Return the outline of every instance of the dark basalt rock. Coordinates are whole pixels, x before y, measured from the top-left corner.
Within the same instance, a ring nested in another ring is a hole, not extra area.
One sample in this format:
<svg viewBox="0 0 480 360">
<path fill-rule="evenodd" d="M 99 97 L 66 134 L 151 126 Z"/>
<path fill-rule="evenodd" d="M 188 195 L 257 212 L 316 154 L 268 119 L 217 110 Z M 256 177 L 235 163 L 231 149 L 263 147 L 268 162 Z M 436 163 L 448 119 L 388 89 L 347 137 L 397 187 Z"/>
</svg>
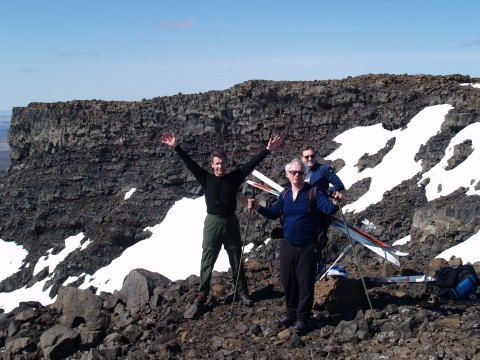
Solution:
<svg viewBox="0 0 480 360">
<path fill-rule="evenodd" d="M 303 82 L 247 81 L 224 91 L 156 98 L 139 102 L 75 101 L 56 103 L 33 103 L 26 107 L 14 109 L 9 135 L 12 162 L 6 175 L 0 178 L 0 238 L 20 244 L 30 253 L 24 263 L 34 264 L 52 248 L 60 252 L 67 237 L 83 232 L 92 242 L 86 251 L 71 253 L 49 281 L 52 296 L 63 293 L 61 285 L 68 277 L 90 274 L 107 265 L 127 248 L 150 235 L 142 229 L 161 222 L 174 202 L 184 197 L 196 197 L 202 194 L 199 184 L 172 150 L 160 143 L 161 133 L 172 130 L 192 158 L 208 168 L 208 155 L 215 147 L 227 150 L 231 169 L 244 162 L 266 145 L 270 135 L 279 134 L 286 138 L 283 147 L 259 165 L 258 170 L 276 179 L 284 179 L 283 167 L 306 143 L 314 145 L 323 158 L 340 146 L 332 140 L 347 129 L 381 123 L 386 130 L 402 129 L 420 111 L 430 105 L 450 104 L 454 107 L 446 117 L 440 132 L 419 149 L 415 159 L 422 162 L 422 172 L 439 163 L 452 137 L 468 125 L 479 121 L 480 90 L 459 84 L 480 81 L 463 75 L 438 76 L 378 74 L 336 80 Z M 36 359 L 60 352 L 52 340 L 61 325 L 73 330 L 63 342 L 70 359 L 93 358 L 192 358 L 361 358 L 426 358 L 475 358 L 479 356 L 477 303 L 455 303 L 431 309 L 416 308 L 416 304 L 426 297 L 422 284 L 391 284 L 369 288 L 373 311 L 366 301 L 332 313 L 322 306 L 316 308 L 312 331 L 300 338 L 290 329 L 278 329 L 273 320 L 284 312 L 283 294 L 278 277 L 279 240 L 259 246 L 277 224 L 253 215 L 250 220 L 247 242 L 252 242 L 259 248 L 248 255 L 247 273 L 256 305 L 249 309 L 232 302 L 231 274 L 219 273 L 212 278 L 212 292 L 205 314 L 188 321 L 182 315 L 193 300 L 198 281 L 195 277 L 150 288 L 154 282 L 145 280 L 142 301 L 137 305 L 115 294 L 89 294 L 83 298 L 96 303 L 95 311 L 70 312 L 69 323 L 64 323 L 66 304 L 47 306 L 35 303 L 24 303 L 10 313 L 0 313 L 0 353 L 8 358 Z M 423 187 L 418 185 L 420 173 L 385 193 L 381 201 L 356 214 L 346 214 L 347 220 L 359 226 L 365 217 L 376 225 L 375 235 L 388 244 L 409 234 L 413 240 L 400 249 L 411 254 L 401 259 L 403 267 L 392 269 L 371 252 L 362 247 L 342 261 L 351 277 L 358 278 L 357 260 L 363 275 L 427 273 L 433 255 L 468 238 L 479 229 L 479 196 L 467 196 L 464 188 L 431 202 L 427 201 Z M 46 269 L 33 277 L 33 266 L 25 267 L 0 283 L 0 292 L 12 291 L 47 277 Z M 379 153 L 365 155 L 358 164 L 359 170 L 376 166 L 395 144 L 392 138 Z M 332 262 L 349 240 L 331 229 L 328 257 Z M 457 167 L 474 150 L 468 140 L 455 148 L 449 167 Z M 370 188 L 370 179 L 364 179 L 346 191 L 347 202 L 353 202 Z M 243 194 L 238 195 L 238 212 L 244 234 L 248 216 Z M 338 172 L 344 163 L 341 158 L 329 162 Z M 137 190 L 127 202 L 123 200 L 124 194 L 134 186 Z M 272 202 L 272 196 L 256 194 L 261 203 Z M 473 179 L 471 186 L 479 187 L 479 179 Z M 141 270 L 135 276 L 147 276 Z"/>
</svg>

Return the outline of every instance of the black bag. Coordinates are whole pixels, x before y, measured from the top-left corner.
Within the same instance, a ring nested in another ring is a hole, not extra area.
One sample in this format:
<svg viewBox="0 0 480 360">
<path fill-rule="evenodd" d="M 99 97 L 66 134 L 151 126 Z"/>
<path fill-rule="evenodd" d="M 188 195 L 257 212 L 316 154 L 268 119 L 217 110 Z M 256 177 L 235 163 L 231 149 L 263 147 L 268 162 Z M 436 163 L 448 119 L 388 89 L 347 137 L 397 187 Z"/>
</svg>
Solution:
<svg viewBox="0 0 480 360">
<path fill-rule="evenodd" d="M 472 265 L 467 264 L 465 265 L 461 265 L 457 268 L 449 267 L 442 267 L 435 272 L 435 283 L 440 289 L 439 296 L 452 300 L 466 300 L 476 293 L 479 285 L 480 285 L 480 281 L 476 272 Z"/>
<path fill-rule="evenodd" d="M 270 235 L 272 239 L 280 239 L 284 238 L 283 233 L 283 228 L 281 227 L 277 227 L 273 229 L 272 228 Z"/>
<path fill-rule="evenodd" d="M 456 269 L 452 267 L 442 267 L 435 272 L 435 281 L 437 285 L 438 286 L 444 288 L 453 288 L 458 282 L 458 273 Z"/>
</svg>

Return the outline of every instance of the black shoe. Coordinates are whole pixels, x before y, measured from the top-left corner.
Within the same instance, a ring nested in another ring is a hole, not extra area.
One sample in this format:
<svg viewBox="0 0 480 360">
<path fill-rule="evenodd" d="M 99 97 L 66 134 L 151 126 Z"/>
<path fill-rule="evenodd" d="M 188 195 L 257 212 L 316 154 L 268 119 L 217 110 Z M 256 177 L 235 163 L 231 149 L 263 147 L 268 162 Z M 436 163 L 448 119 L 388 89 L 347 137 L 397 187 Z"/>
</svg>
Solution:
<svg viewBox="0 0 480 360">
<path fill-rule="evenodd" d="M 194 304 L 198 306 L 203 306 L 205 304 L 205 300 L 206 300 L 205 294 L 201 293 L 198 293 L 196 296 L 195 301 L 194 299 Z"/>
<path fill-rule="evenodd" d="M 294 331 L 298 334 L 305 334 L 309 329 L 309 322 L 307 321 L 298 320 L 295 322 Z"/>
<path fill-rule="evenodd" d="M 243 305 L 248 306 L 253 306 L 254 302 L 253 301 L 247 293 L 243 293 L 239 294 L 239 301 L 242 302 Z"/>
<path fill-rule="evenodd" d="M 188 306 L 183 315 L 185 319 L 191 319 L 198 318 L 204 312 L 205 308 L 205 295 L 201 293 L 198 293 L 193 303 Z"/>
<path fill-rule="evenodd" d="M 290 317 L 286 314 L 285 314 L 276 320 L 276 324 L 279 326 L 286 327 L 288 327 L 294 324 L 295 323 L 295 319 Z"/>
</svg>

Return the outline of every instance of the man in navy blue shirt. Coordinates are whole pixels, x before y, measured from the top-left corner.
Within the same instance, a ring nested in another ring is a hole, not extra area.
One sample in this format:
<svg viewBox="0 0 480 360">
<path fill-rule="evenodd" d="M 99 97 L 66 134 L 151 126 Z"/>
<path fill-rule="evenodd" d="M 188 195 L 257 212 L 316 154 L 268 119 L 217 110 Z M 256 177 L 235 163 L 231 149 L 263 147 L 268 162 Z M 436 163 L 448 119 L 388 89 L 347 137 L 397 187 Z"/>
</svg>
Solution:
<svg viewBox="0 0 480 360">
<path fill-rule="evenodd" d="M 313 146 L 308 145 L 301 148 L 301 154 L 302 160 L 308 167 L 305 177 L 305 182 L 317 187 L 330 197 L 335 193 L 344 190 L 344 185 L 331 167 L 327 164 L 319 164 L 317 161 L 317 156 Z"/>
<path fill-rule="evenodd" d="M 343 183 L 331 167 L 327 164 L 321 164 L 317 162 L 317 156 L 313 146 L 307 145 L 301 149 L 301 156 L 302 160 L 308 167 L 305 176 L 305 182 L 317 187 L 329 197 L 342 198 L 344 195 L 340 193 L 345 188 Z M 320 225 L 323 232 L 321 236 L 323 237 L 323 243 L 327 243 L 327 234 L 331 221 L 331 216 L 326 215 L 321 218 L 321 223 Z"/>
<path fill-rule="evenodd" d="M 313 303 L 317 256 L 317 215 L 311 210 L 309 197 L 311 185 L 304 182 L 304 176 L 308 167 L 299 159 L 294 159 L 285 166 L 286 176 L 291 184 L 270 208 L 265 208 L 259 205 L 255 199 L 248 199 L 248 207 L 269 219 L 276 219 L 283 215 L 283 231 L 284 239 L 281 246 L 280 255 L 280 276 L 283 288 L 285 292 L 286 308 L 286 313 L 276 321 L 279 326 L 289 326 L 295 324 L 294 329 L 297 333 L 303 333 L 308 330 L 310 322 Z M 315 191 L 317 208 L 323 213 L 330 216 L 338 211 L 340 199 L 334 198 L 330 199 L 321 191 Z"/>
</svg>

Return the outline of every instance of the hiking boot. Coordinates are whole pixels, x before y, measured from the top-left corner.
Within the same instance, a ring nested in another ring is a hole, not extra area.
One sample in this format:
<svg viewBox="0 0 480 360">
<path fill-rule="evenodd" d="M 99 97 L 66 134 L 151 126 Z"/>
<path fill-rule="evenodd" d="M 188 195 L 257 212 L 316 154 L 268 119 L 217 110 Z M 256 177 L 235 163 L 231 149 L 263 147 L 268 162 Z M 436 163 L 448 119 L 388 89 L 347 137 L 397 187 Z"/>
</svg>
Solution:
<svg viewBox="0 0 480 360">
<path fill-rule="evenodd" d="M 294 324 L 295 322 L 295 318 L 293 318 L 286 314 L 284 314 L 275 321 L 278 326 L 284 327 L 288 327 Z"/>
<path fill-rule="evenodd" d="M 305 334 L 309 329 L 309 322 L 307 321 L 298 320 L 295 322 L 294 331 L 298 334 Z"/>
<path fill-rule="evenodd" d="M 239 294 L 238 298 L 241 303 L 246 306 L 253 306 L 254 302 L 253 301 L 247 293 L 242 293 L 240 294 Z"/>
<path fill-rule="evenodd" d="M 198 306 L 202 306 L 205 305 L 205 301 L 206 299 L 205 294 L 201 293 L 198 293 L 195 298 L 194 303 L 194 304 Z"/>
<path fill-rule="evenodd" d="M 185 311 L 183 316 L 187 319 L 192 319 L 197 318 L 204 312 L 205 308 L 205 295 L 202 293 L 198 293 L 193 303 L 189 305 Z"/>
</svg>

